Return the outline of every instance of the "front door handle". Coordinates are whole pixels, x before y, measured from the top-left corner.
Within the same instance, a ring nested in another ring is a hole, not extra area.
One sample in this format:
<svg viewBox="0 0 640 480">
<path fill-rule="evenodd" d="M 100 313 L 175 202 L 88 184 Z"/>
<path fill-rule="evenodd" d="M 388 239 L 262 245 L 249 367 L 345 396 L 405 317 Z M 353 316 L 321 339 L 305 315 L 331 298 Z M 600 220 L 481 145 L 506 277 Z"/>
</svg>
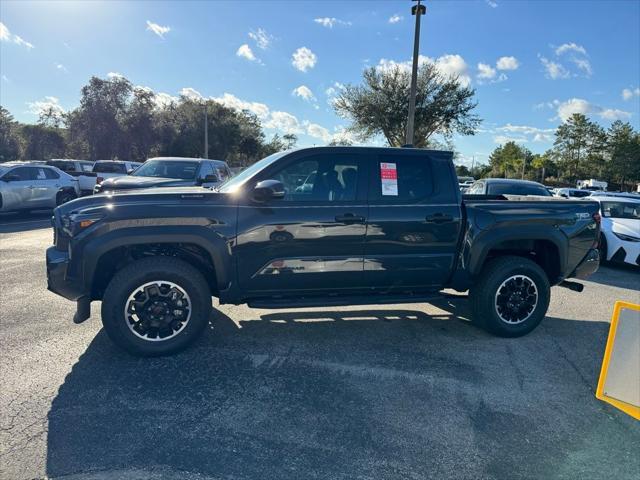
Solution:
<svg viewBox="0 0 640 480">
<path fill-rule="evenodd" d="M 365 218 L 363 216 L 359 216 L 352 213 L 347 213 L 342 215 L 338 215 L 335 217 L 335 221 L 341 223 L 353 224 L 358 223 L 363 223 L 365 222 Z"/>
<path fill-rule="evenodd" d="M 437 214 L 430 215 L 425 218 L 426 223 L 447 223 L 453 221 L 453 217 L 451 215 L 447 215 L 440 213 L 435 213 Z"/>
</svg>

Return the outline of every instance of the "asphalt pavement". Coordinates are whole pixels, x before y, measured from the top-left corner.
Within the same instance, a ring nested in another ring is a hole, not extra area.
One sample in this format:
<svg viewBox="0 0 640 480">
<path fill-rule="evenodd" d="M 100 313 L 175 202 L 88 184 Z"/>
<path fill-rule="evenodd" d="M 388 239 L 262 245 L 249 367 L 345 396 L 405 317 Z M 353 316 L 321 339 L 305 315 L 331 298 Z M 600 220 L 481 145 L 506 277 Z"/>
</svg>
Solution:
<svg viewBox="0 0 640 480">
<path fill-rule="evenodd" d="M 604 267 L 586 283 L 583 294 L 554 287 L 549 314 L 540 327 L 526 337 L 514 339 L 495 338 L 469 324 L 465 295 L 455 294 L 436 303 L 274 311 L 224 305 L 211 316 L 211 326 L 194 347 L 176 356 L 152 359 L 133 358 L 112 345 L 101 328 L 98 302 L 93 304 L 91 320 L 76 326 L 71 321 L 75 305 L 45 290 L 44 249 L 50 244 L 49 211 L 35 216 L 3 216 L 0 226 L 0 479 L 64 478 L 78 480 L 129 479 L 516 479 L 520 478 L 569 479 L 637 479 L 640 466 L 640 423 L 594 397 L 614 300 L 640 301 L 640 273 L 630 268 Z"/>
</svg>

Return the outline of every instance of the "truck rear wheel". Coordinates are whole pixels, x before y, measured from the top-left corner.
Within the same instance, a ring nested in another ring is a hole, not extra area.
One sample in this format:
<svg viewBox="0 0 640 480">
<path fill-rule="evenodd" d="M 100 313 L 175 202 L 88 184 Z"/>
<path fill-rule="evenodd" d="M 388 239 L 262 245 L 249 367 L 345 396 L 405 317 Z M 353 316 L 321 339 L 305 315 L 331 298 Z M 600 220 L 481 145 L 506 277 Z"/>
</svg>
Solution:
<svg viewBox="0 0 640 480">
<path fill-rule="evenodd" d="M 156 356 L 172 354 L 184 349 L 196 339 L 206 325 L 211 311 L 211 294 L 206 280 L 198 270 L 182 260 L 168 257 L 149 257 L 132 263 L 115 274 L 104 293 L 102 304 L 102 321 L 106 332 L 113 342 L 135 356 Z"/>
<path fill-rule="evenodd" d="M 534 262 L 526 258 L 517 256 L 506 256 L 490 260 L 485 266 L 475 284 L 470 290 L 470 301 L 473 322 L 493 334 L 503 337 L 518 337 L 526 334 L 533 330 L 542 320 L 546 314 L 550 298 L 550 286 L 548 278 L 542 268 Z"/>
</svg>

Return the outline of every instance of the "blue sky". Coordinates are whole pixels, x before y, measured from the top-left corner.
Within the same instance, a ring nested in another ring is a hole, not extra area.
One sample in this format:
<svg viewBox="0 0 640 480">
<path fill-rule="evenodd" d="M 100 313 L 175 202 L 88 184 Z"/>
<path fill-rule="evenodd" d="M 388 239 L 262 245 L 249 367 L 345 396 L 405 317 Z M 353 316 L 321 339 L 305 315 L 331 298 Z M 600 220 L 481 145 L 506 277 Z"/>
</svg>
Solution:
<svg viewBox="0 0 640 480">
<path fill-rule="evenodd" d="M 216 98 L 232 106 L 250 109 L 260 115 L 268 135 L 290 131 L 298 135 L 300 145 L 324 144 L 349 123 L 333 114 L 330 99 L 342 84 L 359 82 L 364 67 L 407 64 L 412 52 L 413 24 L 409 1 L 253 1 L 147 2 L 143 1 L 37 2 L 3 0 L 0 4 L 0 101 L 20 121 L 35 122 L 39 107 L 53 103 L 66 110 L 77 106 L 80 89 L 92 75 L 123 74 L 135 84 L 155 90 L 164 100 L 182 93 Z M 423 21 L 420 51 L 424 61 L 433 61 L 446 73 L 454 73 L 477 90 L 478 114 L 485 120 L 478 135 L 471 137 L 455 137 L 455 145 L 464 158 L 483 162 L 498 144 L 512 138 L 539 153 L 550 147 L 554 128 L 573 112 L 585 113 L 606 127 L 618 117 L 640 127 L 640 2 L 636 0 L 610 1 L 433 1 L 426 1 L 428 12 Z"/>
</svg>

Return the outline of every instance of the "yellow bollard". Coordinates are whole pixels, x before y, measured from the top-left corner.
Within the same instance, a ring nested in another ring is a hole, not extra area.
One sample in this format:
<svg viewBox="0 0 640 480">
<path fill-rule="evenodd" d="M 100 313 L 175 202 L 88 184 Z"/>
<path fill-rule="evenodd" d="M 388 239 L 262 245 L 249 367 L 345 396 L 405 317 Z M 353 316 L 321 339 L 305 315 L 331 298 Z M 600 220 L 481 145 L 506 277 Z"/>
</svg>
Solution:
<svg viewBox="0 0 640 480">
<path fill-rule="evenodd" d="M 618 301 L 615 304 L 600 375 L 595 397 L 618 408 L 634 418 L 640 421 L 640 305 Z"/>
</svg>

